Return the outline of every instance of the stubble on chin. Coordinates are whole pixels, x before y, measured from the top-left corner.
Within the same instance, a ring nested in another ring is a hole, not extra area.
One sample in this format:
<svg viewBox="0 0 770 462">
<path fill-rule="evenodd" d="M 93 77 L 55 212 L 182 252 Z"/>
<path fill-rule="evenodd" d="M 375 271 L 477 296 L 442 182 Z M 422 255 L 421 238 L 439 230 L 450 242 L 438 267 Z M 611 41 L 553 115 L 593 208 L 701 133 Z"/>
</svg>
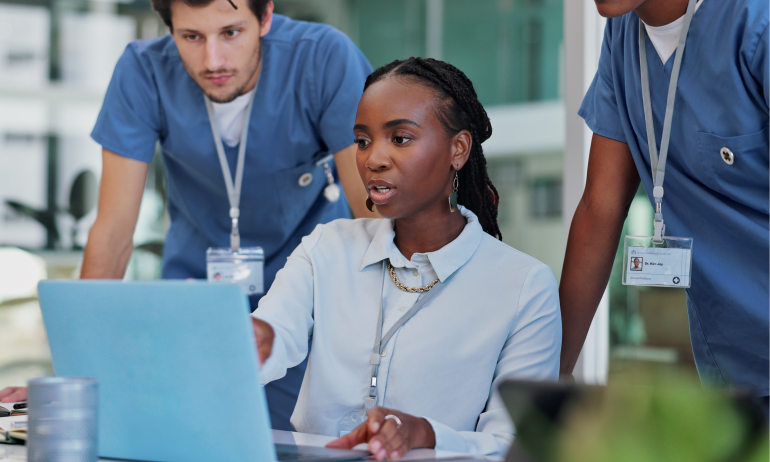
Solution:
<svg viewBox="0 0 770 462">
<path fill-rule="evenodd" d="M 225 96 L 218 96 L 210 93 L 205 90 L 199 83 L 199 85 L 206 95 L 212 102 L 219 103 L 228 103 L 232 101 L 242 94 L 245 88 L 246 84 L 241 85 L 240 87 Z"/>
</svg>

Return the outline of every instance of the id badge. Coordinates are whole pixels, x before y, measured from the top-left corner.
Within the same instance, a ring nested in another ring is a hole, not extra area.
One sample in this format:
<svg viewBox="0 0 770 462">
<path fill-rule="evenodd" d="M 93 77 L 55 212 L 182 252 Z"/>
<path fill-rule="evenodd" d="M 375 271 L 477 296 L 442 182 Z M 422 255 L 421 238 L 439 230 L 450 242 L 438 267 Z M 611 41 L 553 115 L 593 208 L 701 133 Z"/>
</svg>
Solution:
<svg viewBox="0 0 770 462">
<path fill-rule="evenodd" d="M 262 294 L 264 290 L 264 278 L 263 274 L 264 264 L 264 253 L 262 247 L 243 247 L 235 252 L 228 248 L 209 248 L 206 253 L 207 261 L 207 281 L 212 282 L 238 283 L 248 295 Z"/>
<path fill-rule="evenodd" d="M 680 237 L 664 237 L 662 243 L 653 243 L 653 237 L 626 236 L 624 244 L 623 273 L 622 284 L 629 285 L 690 288 L 691 283 L 692 257 L 693 239 Z"/>
</svg>

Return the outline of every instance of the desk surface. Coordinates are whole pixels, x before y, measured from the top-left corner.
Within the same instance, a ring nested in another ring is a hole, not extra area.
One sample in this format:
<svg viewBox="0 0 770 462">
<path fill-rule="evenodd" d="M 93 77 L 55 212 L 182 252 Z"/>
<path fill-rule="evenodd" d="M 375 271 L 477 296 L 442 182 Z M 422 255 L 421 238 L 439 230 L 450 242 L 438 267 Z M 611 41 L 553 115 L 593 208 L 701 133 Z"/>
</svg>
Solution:
<svg viewBox="0 0 770 462">
<path fill-rule="evenodd" d="M 273 430 L 273 436 L 275 443 L 308 446 L 323 446 L 335 438 L 325 436 Z M 409 452 L 402 460 L 432 460 L 462 457 L 464 455 L 447 451 L 438 451 L 430 449 L 417 449 Z M 26 446 L 20 445 L 12 445 L 0 444 L 0 462 L 23 462 L 27 460 L 27 453 Z M 362 445 L 360 448 L 366 447 Z"/>
</svg>

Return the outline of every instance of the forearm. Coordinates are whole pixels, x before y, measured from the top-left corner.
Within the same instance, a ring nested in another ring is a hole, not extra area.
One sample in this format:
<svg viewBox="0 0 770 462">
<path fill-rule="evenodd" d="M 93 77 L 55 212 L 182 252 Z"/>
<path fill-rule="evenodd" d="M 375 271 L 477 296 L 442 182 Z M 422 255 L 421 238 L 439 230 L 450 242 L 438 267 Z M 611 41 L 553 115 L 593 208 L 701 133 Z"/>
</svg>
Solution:
<svg viewBox="0 0 770 462">
<path fill-rule="evenodd" d="M 115 154 L 107 149 L 103 149 L 103 166 L 98 205 L 97 218 L 89 233 L 88 242 L 85 249 L 81 275 L 82 279 L 122 279 L 133 249 L 133 235 L 136 225 L 148 169 L 148 164 Z"/>
<path fill-rule="evenodd" d="M 575 366 L 597 307 L 605 291 L 610 275 L 625 216 L 624 211 L 602 210 L 598 207 L 594 207 L 582 199 L 575 213 L 570 229 L 559 292 L 563 330 L 560 369 L 560 374 L 571 374 Z"/>
<path fill-rule="evenodd" d="M 126 267 L 133 251 L 132 230 L 121 230 L 117 232 L 111 230 L 109 224 L 97 220 L 89 233 L 88 242 L 85 249 L 80 279 L 123 279 Z"/>
<path fill-rule="evenodd" d="M 594 134 L 592 138 L 585 189 L 574 215 L 569 234 L 559 290 L 562 324 L 562 345 L 560 359 L 560 373 L 564 375 L 572 373 L 597 307 L 606 288 L 626 214 L 640 184 L 640 179 L 628 144 Z"/>
</svg>

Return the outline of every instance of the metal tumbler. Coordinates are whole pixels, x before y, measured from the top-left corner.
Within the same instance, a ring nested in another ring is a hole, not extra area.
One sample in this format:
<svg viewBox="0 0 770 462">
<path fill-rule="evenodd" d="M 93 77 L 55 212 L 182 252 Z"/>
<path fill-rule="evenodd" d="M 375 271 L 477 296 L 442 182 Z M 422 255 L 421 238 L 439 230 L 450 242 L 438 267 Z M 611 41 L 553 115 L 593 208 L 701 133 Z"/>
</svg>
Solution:
<svg viewBox="0 0 770 462">
<path fill-rule="evenodd" d="M 98 462 L 98 383 L 96 379 L 88 378 L 56 377 L 45 377 L 28 381 L 28 462 Z"/>
</svg>

